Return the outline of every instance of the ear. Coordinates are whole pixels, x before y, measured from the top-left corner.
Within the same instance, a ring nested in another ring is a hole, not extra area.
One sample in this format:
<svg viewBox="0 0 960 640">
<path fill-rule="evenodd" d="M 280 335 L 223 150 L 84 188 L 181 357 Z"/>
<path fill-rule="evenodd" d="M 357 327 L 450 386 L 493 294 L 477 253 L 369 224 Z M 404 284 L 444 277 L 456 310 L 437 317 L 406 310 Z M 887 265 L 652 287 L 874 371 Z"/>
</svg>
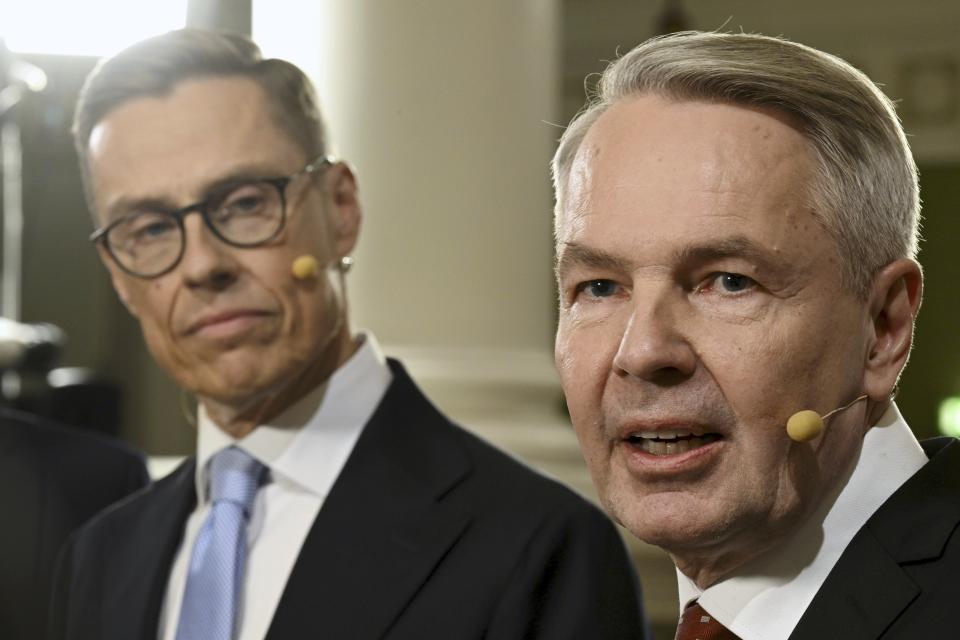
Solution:
<svg viewBox="0 0 960 640">
<path fill-rule="evenodd" d="M 131 314 L 138 319 L 138 313 L 136 308 L 131 299 L 129 289 L 129 276 L 122 271 L 115 263 L 105 249 L 97 242 L 97 248 L 98 254 L 102 262 L 109 272 L 112 284 L 120 300 Z"/>
<path fill-rule="evenodd" d="M 356 246 L 362 220 L 362 212 L 359 200 L 357 181 L 353 170 L 346 162 L 337 162 L 328 170 L 327 181 L 327 189 L 329 196 L 328 204 L 333 215 L 332 225 L 335 252 L 338 257 L 348 256 Z"/>
<path fill-rule="evenodd" d="M 914 324 L 921 302 L 922 294 L 922 269 L 916 261 L 909 259 L 899 259 L 882 268 L 875 277 L 869 296 L 870 311 L 873 325 L 873 334 L 867 356 L 864 380 L 864 389 L 871 399 L 878 401 L 886 401 L 894 389 L 900 374 L 907 361 L 912 343 Z"/>
</svg>

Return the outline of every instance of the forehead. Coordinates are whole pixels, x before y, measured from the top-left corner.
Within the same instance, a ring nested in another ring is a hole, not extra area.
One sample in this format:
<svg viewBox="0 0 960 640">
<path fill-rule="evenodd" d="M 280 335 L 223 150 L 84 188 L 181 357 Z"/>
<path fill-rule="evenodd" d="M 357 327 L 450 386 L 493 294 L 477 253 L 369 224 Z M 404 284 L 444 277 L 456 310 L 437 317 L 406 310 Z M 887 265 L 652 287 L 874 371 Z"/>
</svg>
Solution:
<svg viewBox="0 0 960 640">
<path fill-rule="evenodd" d="M 112 109 L 92 130 L 87 158 L 98 212 L 108 209 L 112 200 L 119 198 L 197 196 L 205 184 L 223 177 L 235 166 L 284 168 L 299 161 L 303 152 L 275 122 L 267 97 L 261 87 L 251 79 L 238 76 L 191 78 L 176 84 L 168 94 L 134 98 Z"/>
<path fill-rule="evenodd" d="M 791 229 L 814 224 L 814 218 L 807 205 L 810 182 L 814 174 L 810 148 L 804 137 L 785 117 L 773 112 L 714 102 L 678 101 L 651 94 L 619 101 L 602 114 L 587 133 L 572 163 L 563 210 L 557 221 L 557 238 L 560 243 L 589 239 L 607 245 L 621 245 L 632 250 L 703 240 L 712 236 L 749 235 L 774 243 L 785 241 Z"/>
</svg>

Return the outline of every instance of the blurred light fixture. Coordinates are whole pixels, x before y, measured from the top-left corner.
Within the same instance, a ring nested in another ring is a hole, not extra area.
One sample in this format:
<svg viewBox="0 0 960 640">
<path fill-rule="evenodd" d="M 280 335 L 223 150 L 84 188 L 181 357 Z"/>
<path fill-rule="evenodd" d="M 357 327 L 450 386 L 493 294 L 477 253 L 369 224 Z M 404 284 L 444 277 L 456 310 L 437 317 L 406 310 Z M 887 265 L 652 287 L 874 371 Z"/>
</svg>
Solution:
<svg viewBox="0 0 960 640">
<path fill-rule="evenodd" d="M 956 437 L 960 437 L 960 396 L 953 396 L 945 399 L 940 403 L 938 417 L 939 430 L 944 435 Z"/>
<path fill-rule="evenodd" d="M 30 0 L 20 1 L 0 2 L 0 35 L 12 52 L 94 56 L 98 57 L 112 54 L 141 39 L 185 26 L 188 0 L 166 0 L 150 2 L 139 2 L 126 0 Z"/>
</svg>

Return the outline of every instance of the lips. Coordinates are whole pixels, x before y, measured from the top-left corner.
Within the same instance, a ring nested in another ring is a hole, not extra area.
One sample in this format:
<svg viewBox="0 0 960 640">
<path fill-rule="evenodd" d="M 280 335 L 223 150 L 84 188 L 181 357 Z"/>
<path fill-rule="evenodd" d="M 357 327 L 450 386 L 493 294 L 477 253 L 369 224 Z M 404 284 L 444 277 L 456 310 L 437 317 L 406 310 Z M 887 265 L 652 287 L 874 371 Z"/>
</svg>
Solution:
<svg viewBox="0 0 960 640">
<path fill-rule="evenodd" d="M 234 309 L 206 314 L 190 324 L 183 335 L 191 335 L 205 333 L 231 332 L 243 329 L 263 318 L 273 314 L 266 311 L 254 309 Z"/>
<path fill-rule="evenodd" d="M 659 458 L 669 458 L 675 456 L 681 456 L 716 443 L 724 438 L 723 430 L 696 419 L 689 419 L 677 417 L 652 419 L 634 419 L 623 425 L 618 430 L 619 438 L 624 446 L 630 451 L 641 456 L 651 456 Z"/>
<path fill-rule="evenodd" d="M 721 435 L 717 433 L 712 433 L 700 428 L 696 428 L 689 430 L 673 430 L 645 431 L 630 433 L 625 440 L 632 447 L 654 456 L 668 456 L 684 454 L 688 452 L 708 445 L 721 439 Z"/>
</svg>

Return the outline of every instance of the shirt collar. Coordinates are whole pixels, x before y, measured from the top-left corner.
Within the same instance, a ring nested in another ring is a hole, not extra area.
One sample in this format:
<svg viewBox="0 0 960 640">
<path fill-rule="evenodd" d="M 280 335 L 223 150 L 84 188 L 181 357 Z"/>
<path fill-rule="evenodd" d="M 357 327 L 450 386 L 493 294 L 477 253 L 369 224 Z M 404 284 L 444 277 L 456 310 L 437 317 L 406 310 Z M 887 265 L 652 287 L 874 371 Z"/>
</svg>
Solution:
<svg viewBox="0 0 960 640">
<path fill-rule="evenodd" d="M 235 439 L 212 422 L 201 402 L 198 412 L 198 447 L 195 479 L 198 503 L 206 502 L 207 464 L 214 454 L 233 444 L 242 448 L 270 469 L 272 480 L 291 483 L 297 488 L 325 498 L 346 461 L 364 426 L 375 410 L 393 377 L 374 335 L 361 333 L 358 337 L 361 346 L 327 381 L 314 389 L 267 423 L 258 426 L 241 439 Z"/>
<path fill-rule="evenodd" d="M 866 432 L 859 458 L 847 482 L 834 502 L 828 501 L 798 528 L 797 532 L 774 552 L 766 554 L 737 571 L 733 576 L 702 591 L 686 576 L 677 570 L 681 611 L 695 599 L 721 623 L 744 640 L 763 639 L 776 640 L 788 638 L 848 544 L 876 510 L 904 483 L 927 462 L 928 458 L 893 402 L 879 421 Z"/>
</svg>

